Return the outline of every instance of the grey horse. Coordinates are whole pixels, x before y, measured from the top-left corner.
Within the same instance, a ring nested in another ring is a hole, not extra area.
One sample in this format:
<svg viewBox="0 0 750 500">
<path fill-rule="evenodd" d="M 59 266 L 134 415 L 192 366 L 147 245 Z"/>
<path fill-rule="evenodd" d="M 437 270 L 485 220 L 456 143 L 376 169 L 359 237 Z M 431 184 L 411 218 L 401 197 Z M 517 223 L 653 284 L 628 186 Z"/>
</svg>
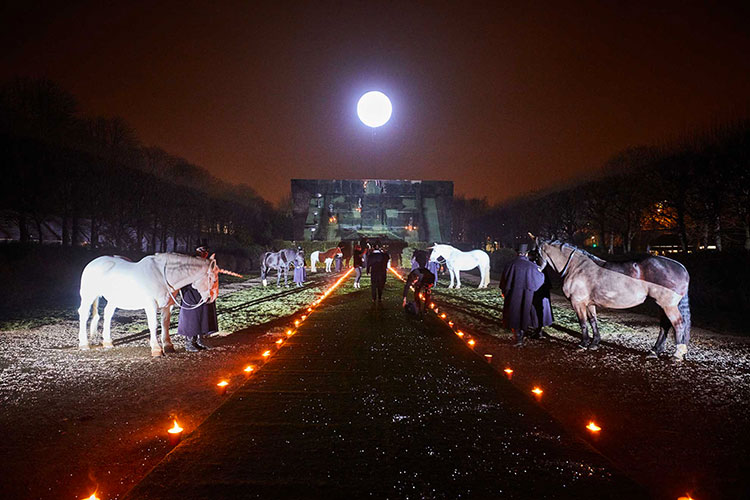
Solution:
<svg viewBox="0 0 750 500">
<path fill-rule="evenodd" d="M 291 265 L 304 267 L 305 263 L 304 258 L 304 251 L 287 248 L 276 252 L 265 252 L 262 257 L 261 262 L 261 277 L 263 286 L 267 286 L 267 275 L 270 270 L 277 269 L 277 286 L 280 286 L 280 277 L 283 270 L 284 276 L 285 286 L 288 286 L 287 281 L 289 269 Z"/>
</svg>

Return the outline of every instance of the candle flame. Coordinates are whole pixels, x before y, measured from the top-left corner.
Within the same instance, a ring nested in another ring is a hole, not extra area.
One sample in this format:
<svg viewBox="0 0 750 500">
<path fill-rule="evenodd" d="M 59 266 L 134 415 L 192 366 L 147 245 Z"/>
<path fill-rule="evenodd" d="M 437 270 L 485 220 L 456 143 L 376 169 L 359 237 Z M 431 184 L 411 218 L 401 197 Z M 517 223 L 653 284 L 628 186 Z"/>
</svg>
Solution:
<svg viewBox="0 0 750 500">
<path fill-rule="evenodd" d="M 281 339 L 279 339 L 274 343 L 281 345 L 283 343 L 283 339 L 279 338 Z"/>
<path fill-rule="evenodd" d="M 229 385 L 229 382 L 225 380 L 223 380 L 218 383 L 217 382 L 217 386 L 221 387 L 225 387 Z"/>
<path fill-rule="evenodd" d="M 253 366 L 249 365 L 244 368 L 244 372 L 249 373 L 253 372 L 254 368 Z"/>
<path fill-rule="evenodd" d="M 291 330 L 287 330 L 286 335 L 291 336 L 295 333 L 290 329 Z"/>
<path fill-rule="evenodd" d="M 469 345 L 473 347 L 475 345 L 475 341 L 472 339 L 471 338 L 468 342 Z"/>
<path fill-rule="evenodd" d="M 432 309 L 436 308 L 435 307 L 435 304 L 434 303 L 430 303 L 429 307 Z"/>
<path fill-rule="evenodd" d="M 441 318 L 445 319 L 446 318 L 446 314 L 444 313 L 442 313 L 441 316 Z"/>
<path fill-rule="evenodd" d="M 453 321 L 449 321 L 448 324 L 448 325 L 452 327 L 454 324 L 454 322 Z"/>
<path fill-rule="evenodd" d="M 493 357 L 493 355 L 488 353 L 489 354 L 484 354 L 484 356 L 487 360 L 491 360 Z"/>
<path fill-rule="evenodd" d="M 510 368 L 507 368 L 503 370 L 506 374 L 511 375 L 514 371 L 514 370 Z"/>
<path fill-rule="evenodd" d="M 686 493 L 686 495 L 684 496 L 679 497 L 678 500 L 695 500 L 689 495 L 691 494 Z"/>
<path fill-rule="evenodd" d="M 299 326 L 300 321 L 299 320 L 295 320 L 294 324 L 296 325 L 294 326 Z"/>
<path fill-rule="evenodd" d="M 172 434 L 177 434 L 182 432 L 183 430 L 184 429 L 180 427 L 177 422 L 175 418 L 174 421 L 174 425 L 172 428 L 168 429 L 168 432 Z"/>
<path fill-rule="evenodd" d="M 92 495 L 84 500 L 99 500 L 99 499 L 96 495 L 96 493 L 92 493 Z"/>
<path fill-rule="evenodd" d="M 301 318 L 302 322 L 303 321 L 308 317 L 306 315 L 302 315 Z"/>
<path fill-rule="evenodd" d="M 272 351 L 269 350 L 265 351 L 262 355 L 263 357 L 267 357 L 270 356 L 271 352 Z"/>
<path fill-rule="evenodd" d="M 601 427 L 597 425 L 594 421 L 590 421 L 588 425 L 586 427 L 589 431 L 594 432 L 599 432 L 601 429 Z"/>
<path fill-rule="evenodd" d="M 465 335 L 464 332 L 460 331 L 457 331 L 456 334 L 457 335 L 460 337 L 463 337 Z"/>
<path fill-rule="evenodd" d="M 538 387 L 534 387 L 531 392 L 533 392 L 535 395 L 540 396 L 543 392 L 543 390 L 542 389 Z"/>
</svg>

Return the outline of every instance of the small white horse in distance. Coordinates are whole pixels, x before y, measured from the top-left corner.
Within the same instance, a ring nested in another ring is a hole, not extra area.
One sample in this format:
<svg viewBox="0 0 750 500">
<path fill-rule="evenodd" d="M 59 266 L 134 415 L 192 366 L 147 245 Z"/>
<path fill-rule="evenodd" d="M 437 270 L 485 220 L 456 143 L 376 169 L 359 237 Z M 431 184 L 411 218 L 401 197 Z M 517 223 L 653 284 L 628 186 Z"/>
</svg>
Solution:
<svg viewBox="0 0 750 500">
<path fill-rule="evenodd" d="M 449 288 L 453 288 L 455 279 L 455 288 L 461 288 L 460 275 L 460 271 L 467 271 L 479 267 L 481 278 L 478 288 L 485 288 L 489 285 L 490 279 L 490 260 L 488 254 L 482 250 L 472 250 L 468 252 L 461 251 L 451 245 L 434 243 L 430 257 L 430 261 L 437 262 L 440 257 L 444 258 L 450 275 L 450 283 Z"/>
<path fill-rule="evenodd" d="M 145 309 L 150 333 L 151 356 L 161 356 L 175 351 L 169 335 L 170 313 L 179 289 L 190 284 L 199 291 L 202 300 L 197 304 L 184 304 L 184 307 L 193 308 L 215 300 L 218 294 L 218 274 L 220 270 L 213 255 L 208 259 L 172 253 L 158 253 L 145 257 L 136 263 L 119 256 L 102 256 L 91 261 L 83 270 L 80 288 L 81 303 L 78 310 L 80 323 L 79 344 L 80 349 L 89 349 L 86 324 L 93 309 L 93 316 L 90 326 L 90 335 L 95 336 L 99 319 L 98 308 L 99 296 L 108 300 L 104 310 L 103 345 L 106 349 L 113 347 L 111 335 L 111 320 L 116 308 L 131 310 Z M 161 312 L 162 348 L 157 341 L 157 310 Z"/>
<path fill-rule="evenodd" d="M 315 251 L 311 253 L 311 272 L 316 272 L 316 264 L 323 262 L 325 262 L 325 266 L 326 272 L 331 272 L 331 268 L 334 258 L 338 255 L 343 256 L 343 253 L 339 247 L 334 247 L 323 252 L 319 251 Z"/>
</svg>

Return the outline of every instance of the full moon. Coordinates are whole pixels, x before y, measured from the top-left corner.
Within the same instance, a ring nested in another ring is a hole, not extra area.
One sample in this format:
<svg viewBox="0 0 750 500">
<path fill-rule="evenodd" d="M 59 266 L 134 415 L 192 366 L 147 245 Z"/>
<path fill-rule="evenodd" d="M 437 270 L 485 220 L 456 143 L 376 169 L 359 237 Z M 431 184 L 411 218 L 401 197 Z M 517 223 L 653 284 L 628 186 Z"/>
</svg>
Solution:
<svg viewBox="0 0 750 500">
<path fill-rule="evenodd" d="M 357 113 L 361 121 L 366 125 L 373 128 L 379 127 L 388 122 L 392 114 L 392 106 L 388 97 L 383 93 L 379 91 L 369 91 L 360 98 L 357 105 Z"/>
</svg>

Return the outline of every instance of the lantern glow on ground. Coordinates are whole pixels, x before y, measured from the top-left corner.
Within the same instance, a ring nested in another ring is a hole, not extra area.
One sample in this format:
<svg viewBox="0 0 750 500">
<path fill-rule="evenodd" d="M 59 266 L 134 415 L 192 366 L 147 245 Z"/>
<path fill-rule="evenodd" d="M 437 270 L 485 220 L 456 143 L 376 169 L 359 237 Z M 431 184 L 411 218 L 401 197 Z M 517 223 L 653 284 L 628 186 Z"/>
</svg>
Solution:
<svg viewBox="0 0 750 500">
<path fill-rule="evenodd" d="M 372 128 L 376 128 L 385 125 L 391 117 L 392 113 L 392 105 L 388 97 L 383 93 L 379 91 L 369 91 L 360 98 L 357 104 L 357 115 L 364 124 Z"/>
</svg>

